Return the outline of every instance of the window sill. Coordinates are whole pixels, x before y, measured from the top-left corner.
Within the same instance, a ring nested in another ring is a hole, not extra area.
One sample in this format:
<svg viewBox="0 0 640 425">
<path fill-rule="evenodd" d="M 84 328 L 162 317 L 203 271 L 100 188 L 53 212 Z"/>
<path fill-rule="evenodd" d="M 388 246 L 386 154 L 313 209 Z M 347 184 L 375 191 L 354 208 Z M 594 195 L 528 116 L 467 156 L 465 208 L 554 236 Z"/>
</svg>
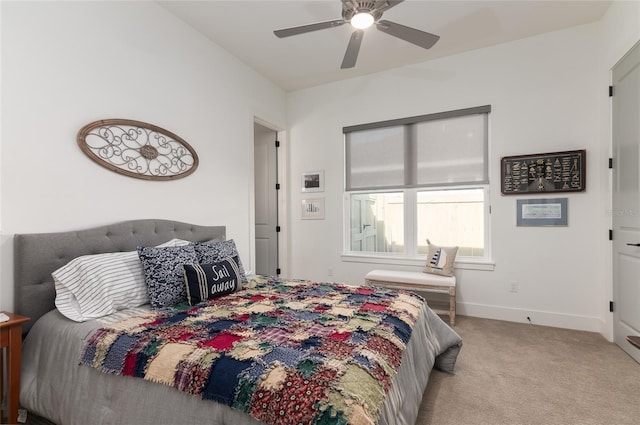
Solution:
<svg viewBox="0 0 640 425">
<path fill-rule="evenodd" d="M 426 260 L 423 258 L 415 258 L 384 256 L 349 254 L 342 254 L 341 257 L 342 261 L 347 262 L 362 263 L 383 264 L 399 266 L 410 266 L 423 267 Z M 490 260 L 465 258 L 456 259 L 454 267 L 456 269 L 494 271 L 496 263 Z"/>
</svg>

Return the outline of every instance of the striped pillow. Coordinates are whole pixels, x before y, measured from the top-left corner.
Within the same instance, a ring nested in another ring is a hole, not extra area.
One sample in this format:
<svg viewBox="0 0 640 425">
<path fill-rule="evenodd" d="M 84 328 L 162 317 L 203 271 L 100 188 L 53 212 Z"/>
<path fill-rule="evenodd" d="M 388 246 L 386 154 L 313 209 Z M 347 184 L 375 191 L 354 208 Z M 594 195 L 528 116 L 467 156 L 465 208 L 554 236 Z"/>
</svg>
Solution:
<svg viewBox="0 0 640 425">
<path fill-rule="evenodd" d="M 190 305 L 194 305 L 204 301 L 234 292 L 239 288 L 241 281 L 241 275 L 239 267 L 239 258 L 236 256 L 226 258 L 219 262 L 211 264 L 185 264 L 183 265 L 187 296 Z"/>
<path fill-rule="evenodd" d="M 81 256 L 76 258 L 52 273 L 56 292 L 55 304 L 58 310 L 65 316 L 75 321 L 81 322 L 101 317 L 129 307 L 136 307 L 149 303 L 149 297 L 142 264 L 136 251 L 130 251 Z M 193 243 L 179 239 L 173 239 L 158 246 L 165 247 L 183 246 Z"/>
<path fill-rule="evenodd" d="M 52 273 L 56 291 L 55 305 L 63 315 L 75 321 L 81 322 L 101 317 L 129 307 L 136 307 L 149 302 L 142 266 L 136 251 L 81 256 L 76 258 Z"/>
</svg>

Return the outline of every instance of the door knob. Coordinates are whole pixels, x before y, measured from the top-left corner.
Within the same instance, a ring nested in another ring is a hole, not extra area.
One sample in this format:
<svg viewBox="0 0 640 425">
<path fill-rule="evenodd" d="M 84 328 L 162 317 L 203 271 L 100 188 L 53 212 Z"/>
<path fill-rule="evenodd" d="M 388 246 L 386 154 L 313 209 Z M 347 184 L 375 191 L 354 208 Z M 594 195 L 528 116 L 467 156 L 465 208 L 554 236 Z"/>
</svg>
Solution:
<svg viewBox="0 0 640 425">
<path fill-rule="evenodd" d="M 627 243 L 628 246 L 631 246 L 640 247 L 640 243 Z"/>
</svg>

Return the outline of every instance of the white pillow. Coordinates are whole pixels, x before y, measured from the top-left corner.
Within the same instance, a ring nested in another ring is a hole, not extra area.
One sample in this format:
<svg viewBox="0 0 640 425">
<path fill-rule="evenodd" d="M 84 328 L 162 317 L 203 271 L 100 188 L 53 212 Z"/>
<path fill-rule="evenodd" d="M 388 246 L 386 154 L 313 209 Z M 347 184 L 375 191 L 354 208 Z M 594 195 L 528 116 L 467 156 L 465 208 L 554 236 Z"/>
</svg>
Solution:
<svg viewBox="0 0 640 425">
<path fill-rule="evenodd" d="M 136 307 L 149 303 L 149 297 L 142 264 L 136 251 L 130 251 L 81 256 L 74 259 L 52 273 L 56 291 L 55 305 L 62 314 L 72 320 L 81 322 L 97 318 L 114 313 L 125 308 Z M 179 239 L 173 239 L 160 245 L 161 247 L 189 245 L 191 242 Z"/>
<path fill-rule="evenodd" d="M 159 245 L 156 246 L 159 247 L 167 247 L 184 246 L 189 245 L 194 243 L 186 240 L 175 238 L 171 240 Z"/>
<path fill-rule="evenodd" d="M 61 313 L 72 320 L 80 322 L 104 316 L 125 308 L 140 306 L 149 302 L 142 266 L 136 251 L 81 256 L 76 258 L 52 273 L 56 291 L 55 305 Z"/>
</svg>

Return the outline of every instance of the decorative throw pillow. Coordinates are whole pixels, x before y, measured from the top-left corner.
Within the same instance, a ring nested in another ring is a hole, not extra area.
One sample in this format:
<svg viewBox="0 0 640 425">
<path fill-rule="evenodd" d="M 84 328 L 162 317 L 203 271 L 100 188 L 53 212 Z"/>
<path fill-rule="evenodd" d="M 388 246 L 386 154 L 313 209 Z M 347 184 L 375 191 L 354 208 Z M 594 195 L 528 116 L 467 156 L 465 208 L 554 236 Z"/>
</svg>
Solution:
<svg viewBox="0 0 640 425">
<path fill-rule="evenodd" d="M 152 307 L 157 308 L 173 305 L 187 300 L 186 294 L 183 270 L 182 264 L 198 264 L 195 249 L 193 245 L 185 245 L 187 246 L 167 247 L 138 247 L 138 255 L 142 263 L 149 295 L 149 299 Z"/>
<path fill-rule="evenodd" d="M 225 258 L 221 261 L 210 264 L 184 264 L 183 266 L 186 285 L 187 301 L 192 305 L 227 294 L 234 292 L 239 288 L 240 282 L 240 273 L 237 256 Z"/>
<path fill-rule="evenodd" d="M 458 248 L 457 246 L 449 247 L 443 247 L 431 244 L 429 240 L 427 239 L 428 248 L 427 261 L 424 272 L 429 273 L 447 276 L 453 276 L 454 272 L 454 263 Z"/>
<path fill-rule="evenodd" d="M 233 239 L 219 242 L 197 243 L 195 247 L 198 263 L 203 264 L 212 264 L 223 260 L 228 257 L 237 257 L 237 261 L 239 272 L 240 282 L 247 282 L 246 275 L 238 254 L 235 243 Z"/>
</svg>

